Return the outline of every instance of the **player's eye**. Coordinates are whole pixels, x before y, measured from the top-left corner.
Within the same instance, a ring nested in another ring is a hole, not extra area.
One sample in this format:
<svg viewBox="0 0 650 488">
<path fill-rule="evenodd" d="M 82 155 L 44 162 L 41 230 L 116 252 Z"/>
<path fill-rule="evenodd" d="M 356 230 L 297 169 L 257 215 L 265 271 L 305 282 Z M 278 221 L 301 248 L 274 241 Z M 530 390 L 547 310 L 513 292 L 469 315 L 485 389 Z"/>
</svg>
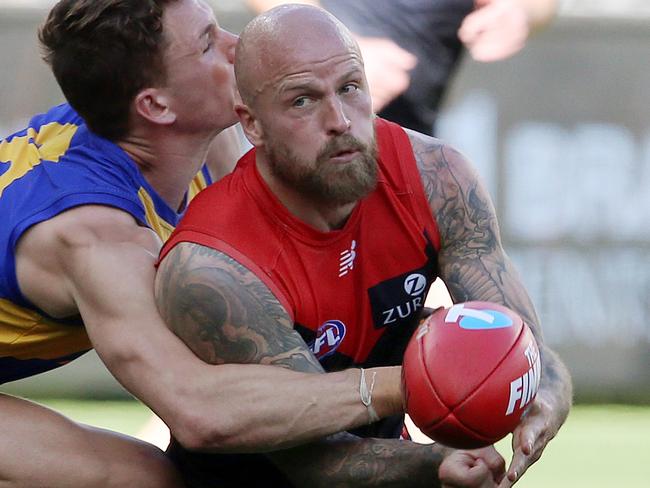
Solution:
<svg viewBox="0 0 650 488">
<path fill-rule="evenodd" d="M 347 83 L 340 89 L 340 93 L 345 94 L 353 93 L 359 89 L 359 86 L 355 83 Z"/>
<path fill-rule="evenodd" d="M 309 99 L 305 96 L 301 96 L 294 99 L 292 103 L 292 107 L 296 107 L 297 108 L 303 107 L 307 105 Z"/>
<path fill-rule="evenodd" d="M 204 40 L 203 53 L 206 53 L 212 49 L 216 43 L 218 39 L 219 32 L 215 25 L 212 25 L 208 31 L 204 35 Z"/>
</svg>

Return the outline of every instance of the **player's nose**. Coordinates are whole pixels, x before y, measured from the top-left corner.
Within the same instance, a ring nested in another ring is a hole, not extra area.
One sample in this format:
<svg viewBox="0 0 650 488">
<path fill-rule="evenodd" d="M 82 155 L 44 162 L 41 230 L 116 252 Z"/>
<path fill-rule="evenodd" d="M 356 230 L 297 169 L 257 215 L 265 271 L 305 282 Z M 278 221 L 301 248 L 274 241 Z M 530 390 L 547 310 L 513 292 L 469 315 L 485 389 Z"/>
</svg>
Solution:
<svg viewBox="0 0 650 488">
<path fill-rule="evenodd" d="M 325 101 L 325 121 L 327 132 L 339 135 L 347 132 L 350 128 L 351 122 L 345 111 L 344 103 L 337 97 L 333 97 Z"/>
</svg>

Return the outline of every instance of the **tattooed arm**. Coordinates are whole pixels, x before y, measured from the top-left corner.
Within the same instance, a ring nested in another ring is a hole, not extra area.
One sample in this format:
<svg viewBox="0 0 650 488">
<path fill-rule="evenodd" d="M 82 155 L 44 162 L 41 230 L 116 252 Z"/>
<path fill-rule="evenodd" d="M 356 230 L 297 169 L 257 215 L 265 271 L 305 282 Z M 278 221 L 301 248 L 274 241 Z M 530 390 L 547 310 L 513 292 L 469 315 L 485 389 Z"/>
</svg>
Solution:
<svg viewBox="0 0 650 488">
<path fill-rule="evenodd" d="M 545 446 L 555 435 L 565 420 L 571 405 L 572 389 L 569 373 L 559 358 L 544 342 L 540 324 L 532 303 L 517 273 L 502 247 L 496 215 L 489 196 L 471 165 L 457 152 L 432 138 L 408 131 L 429 202 L 440 231 L 441 247 L 439 255 L 440 274 L 455 302 L 482 300 L 500 303 L 519 313 L 532 330 L 540 348 L 542 367 L 542 377 L 536 400 L 513 435 L 513 457 L 504 486 L 510 486 L 540 457 Z"/>
<path fill-rule="evenodd" d="M 310 373 L 323 373 L 322 367 L 293 327 L 289 315 L 264 284 L 251 272 L 224 254 L 200 245 L 181 242 L 168 254 L 159 268 L 156 293 L 160 310 L 172 330 L 204 361 L 215 364 L 236 363 L 254 363 L 277 366 Z M 266 455 L 298 486 L 436 486 L 439 466 L 444 456 L 451 453 L 436 445 L 423 445 L 397 440 L 360 439 L 344 432 L 329 438 Z M 299 383 L 293 391 L 274 392 L 273 384 L 260 384 L 252 399 L 235 398 L 232 402 L 238 405 L 248 401 L 256 403 L 276 402 L 278 415 L 273 420 L 277 438 L 271 447 L 291 445 L 283 437 L 300 440 L 302 431 L 317 429 L 320 422 L 332 423 L 331 417 L 347 417 L 347 408 L 359 409 L 359 398 L 352 404 L 341 399 L 314 395 L 313 401 L 302 409 L 296 407 L 302 400 Z M 399 383 L 400 368 L 376 368 L 378 378 L 373 397 L 380 416 L 401 412 L 401 394 L 396 397 L 394 385 Z M 255 431 L 269 428 L 252 416 L 241 420 L 241 435 L 249 438 L 245 445 L 236 445 L 237 435 L 226 447 L 225 451 L 268 451 L 269 445 L 255 445 Z M 480 479 L 491 468 L 497 476 L 503 469 L 501 457 L 492 448 L 464 455 L 471 456 L 471 467 L 478 465 Z M 367 412 L 361 412 L 350 424 L 368 423 Z M 326 386 L 330 373 L 311 383 Z M 321 401 L 329 406 L 324 411 L 321 407 Z"/>
<path fill-rule="evenodd" d="M 229 452 L 267 451 L 292 446 L 366 424 L 368 420 L 367 410 L 359 398 L 359 371 L 355 369 L 330 374 L 316 383 L 310 375 L 292 376 L 293 381 L 287 381 L 282 372 L 288 369 L 305 373 L 321 373 L 322 369 L 291 324 L 288 314 L 260 280 L 233 260 L 209 248 L 195 244 L 181 243 L 174 247 L 161 263 L 156 276 L 155 294 L 159 310 L 168 326 L 205 363 L 224 365 L 221 380 L 224 397 L 236 398 L 237 412 L 229 415 L 227 409 L 222 416 L 228 419 L 217 437 L 219 442 L 204 446 L 207 450 Z M 377 368 L 377 384 L 372 398 L 380 416 L 387 416 L 402 412 L 399 368 Z M 244 363 L 280 366 L 285 369 L 268 368 L 258 382 L 248 380 L 244 388 L 238 388 L 241 368 L 231 366 Z"/>
</svg>

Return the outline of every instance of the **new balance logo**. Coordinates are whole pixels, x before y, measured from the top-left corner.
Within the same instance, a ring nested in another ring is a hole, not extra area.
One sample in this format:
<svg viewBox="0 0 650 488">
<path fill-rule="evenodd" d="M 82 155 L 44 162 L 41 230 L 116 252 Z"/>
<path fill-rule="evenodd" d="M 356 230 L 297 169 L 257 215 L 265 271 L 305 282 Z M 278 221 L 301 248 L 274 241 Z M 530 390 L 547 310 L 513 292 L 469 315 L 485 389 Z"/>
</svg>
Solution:
<svg viewBox="0 0 650 488">
<path fill-rule="evenodd" d="M 349 273 L 354 267 L 354 261 L 356 257 L 356 241 L 353 239 L 350 249 L 344 251 L 340 253 L 340 257 L 339 278 Z"/>
</svg>

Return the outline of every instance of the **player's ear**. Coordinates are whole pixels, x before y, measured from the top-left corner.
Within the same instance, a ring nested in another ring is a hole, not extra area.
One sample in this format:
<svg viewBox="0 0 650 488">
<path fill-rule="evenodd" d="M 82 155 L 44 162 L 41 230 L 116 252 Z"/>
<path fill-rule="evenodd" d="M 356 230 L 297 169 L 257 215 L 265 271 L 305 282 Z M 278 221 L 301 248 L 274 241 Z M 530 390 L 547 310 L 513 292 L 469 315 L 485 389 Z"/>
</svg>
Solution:
<svg viewBox="0 0 650 488">
<path fill-rule="evenodd" d="M 173 123 L 176 119 L 176 114 L 171 108 L 168 98 L 163 91 L 156 88 L 147 88 L 140 91 L 136 96 L 134 100 L 134 106 L 135 110 L 140 116 L 153 123 L 167 125 Z"/>
<path fill-rule="evenodd" d="M 251 144 L 256 147 L 262 145 L 264 133 L 262 128 L 252 109 L 248 106 L 242 103 L 235 103 L 235 110 L 238 116 L 244 133 Z"/>
</svg>

